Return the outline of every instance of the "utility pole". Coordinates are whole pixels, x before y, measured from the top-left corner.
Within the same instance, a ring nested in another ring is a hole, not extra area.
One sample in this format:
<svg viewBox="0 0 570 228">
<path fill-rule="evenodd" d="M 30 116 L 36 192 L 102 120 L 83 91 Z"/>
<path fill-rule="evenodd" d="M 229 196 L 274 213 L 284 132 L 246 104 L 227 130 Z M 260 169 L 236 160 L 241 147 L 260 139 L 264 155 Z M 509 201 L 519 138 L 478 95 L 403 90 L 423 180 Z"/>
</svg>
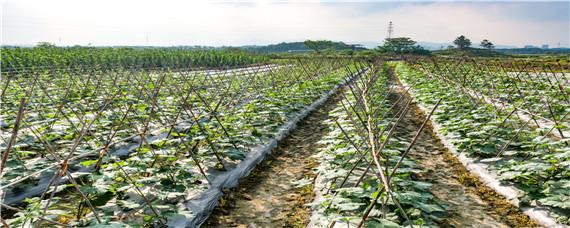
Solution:
<svg viewBox="0 0 570 228">
<path fill-rule="evenodd" d="M 392 21 L 390 21 L 388 27 L 388 39 L 392 38 L 393 29 L 393 25 Z"/>
</svg>

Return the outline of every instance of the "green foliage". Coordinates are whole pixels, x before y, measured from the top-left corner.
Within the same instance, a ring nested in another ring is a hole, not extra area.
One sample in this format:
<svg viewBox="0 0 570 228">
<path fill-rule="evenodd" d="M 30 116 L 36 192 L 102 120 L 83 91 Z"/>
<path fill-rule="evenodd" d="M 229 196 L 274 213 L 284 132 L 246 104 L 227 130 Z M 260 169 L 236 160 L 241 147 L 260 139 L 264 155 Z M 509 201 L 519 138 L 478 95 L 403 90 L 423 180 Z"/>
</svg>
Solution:
<svg viewBox="0 0 570 228">
<path fill-rule="evenodd" d="M 329 52 L 344 50 L 353 51 L 358 50 L 362 50 L 365 48 L 363 48 L 359 45 L 349 45 L 342 42 L 335 42 L 327 40 L 307 40 L 303 42 L 303 43 L 306 48 L 310 49 L 319 53 L 326 50 Z"/>
<path fill-rule="evenodd" d="M 471 45 L 471 41 L 463 35 L 462 35 L 458 37 L 452 42 L 457 46 L 457 48 L 461 50 L 465 50 L 469 48 Z"/>
<path fill-rule="evenodd" d="M 536 48 L 505 48 L 503 49 L 496 49 L 496 51 L 507 54 L 516 55 L 553 55 L 563 57 L 568 57 L 570 53 L 570 48 L 552 48 L 548 49 Z M 521 56 L 524 57 L 526 56 Z"/>
<path fill-rule="evenodd" d="M 264 62 L 268 60 L 267 56 L 250 54 L 246 52 L 237 50 L 189 50 L 178 48 L 146 48 L 142 49 L 132 48 L 114 48 L 92 47 L 56 47 L 52 45 L 42 43 L 37 46 L 32 48 L 10 47 L 2 47 L 1 51 L 2 65 L 2 71 L 26 70 L 30 68 L 42 69 L 57 68 L 66 68 L 83 69 L 88 68 L 115 69 L 119 67 L 128 69 L 151 68 L 170 68 L 172 69 L 194 67 L 219 67 L 238 66 Z"/>
<path fill-rule="evenodd" d="M 278 44 L 272 44 L 264 46 L 243 46 L 238 48 L 246 51 L 256 53 L 288 53 L 292 54 L 308 52 L 313 49 L 309 47 L 303 42 L 283 42 Z M 363 51 L 367 49 L 358 44 L 348 44 L 341 42 L 332 41 L 324 48 L 333 49 L 339 51 L 351 52 L 358 51 Z M 317 42 L 315 41 L 311 41 L 310 43 Z"/>
<path fill-rule="evenodd" d="M 501 52 L 500 53 L 500 49 L 493 49 L 493 50 L 477 48 L 468 48 L 463 50 L 455 48 L 450 48 L 450 49 L 434 51 L 432 53 L 439 56 L 452 56 L 457 57 L 461 56 L 466 57 L 464 56 L 473 57 L 501 57 L 508 56 Z"/>
<path fill-rule="evenodd" d="M 483 39 L 485 40 L 481 41 L 480 46 L 486 49 L 494 49 L 494 44 L 488 40 L 487 39 Z"/>
<path fill-rule="evenodd" d="M 315 188 L 320 189 L 324 199 L 315 209 L 319 220 L 326 221 L 318 225 L 330 224 L 334 221 L 341 225 L 344 221 L 355 226 L 360 222 L 366 211 L 370 209 L 368 220 L 365 224 L 366 227 L 398 227 L 405 225 L 436 225 L 435 220 L 430 219 L 446 215 L 445 208 L 430 192 L 432 184 L 416 180 L 414 176 L 423 174 L 414 160 L 406 157 L 390 181 L 392 192 L 392 196 L 378 190 L 383 186 L 382 181 L 375 175 L 377 171 L 372 168 L 365 175 L 363 170 L 368 170 L 366 161 L 372 162 L 373 158 L 366 142 L 360 134 L 365 129 L 360 123 L 356 124 L 350 119 L 365 115 L 363 110 L 348 108 L 345 104 L 354 104 L 358 102 L 359 97 L 348 89 L 343 96 L 345 100 L 338 103 L 334 109 L 329 112 L 330 118 L 324 122 L 330 130 L 318 143 L 320 147 L 316 156 L 319 160 L 318 173 L 322 181 L 315 184 Z M 365 87 L 371 92 L 366 96 L 370 106 L 378 108 L 378 113 L 389 113 L 392 104 L 388 102 L 382 102 L 384 97 L 389 93 L 387 68 L 378 65 L 377 73 L 377 78 L 370 85 L 364 86 L 365 77 L 355 83 L 362 83 L 355 87 Z M 379 156 L 382 160 L 382 164 L 392 167 L 397 163 L 408 142 L 400 137 L 389 140 Z M 389 127 L 390 118 L 383 118 L 379 116 L 373 118 L 374 123 L 381 129 Z M 410 219 L 409 224 L 396 204 L 396 199 Z M 379 200 L 374 204 L 370 204 L 377 196 Z M 353 145 L 364 145 L 357 149 Z M 357 186 L 357 180 L 361 180 Z M 360 160 L 361 155 L 364 159 Z"/>
<path fill-rule="evenodd" d="M 380 52 L 386 53 L 407 54 L 411 54 L 428 55 L 431 53 L 415 43 L 411 38 L 405 37 L 399 37 L 397 38 L 389 38 L 385 39 L 384 45 L 379 48 Z"/>
<path fill-rule="evenodd" d="M 304 45 L 308 48 L 314 51 L 319 52 L 320 52 L 325 49 L 334 47 L 333 46 L 333 42 L 328 40 L 314 40 L 316 41 L 310 40 L 306 40 L 305 42 L 304 40 Z"/>
<path fill-rule="evenodd" d="M 222 172 L 221 164 L 227 165 L 226 171 L 242 161 L 250 151 L 279 133 L 279 127 L 340 82 L 356 67 L 345 61 L 333 61 L 317 59 L 307 59 L 288 65 L 275 65 L 270 74 L 262 67 L 239 74 L 226 72 L 220 75 L 207 75 L 205 71 L 129 71 L 121 68 L 108 72 L 95 71 L 88 74 L 56 73 L 38 73 L 36 80 L 30 80 L 30 73 L 22 72 L 9 78 L 10 84 L 5 91 L 6 101 L 14 100 L 34 86 L 41 87 L 28 96 L 26 110 L 26 126 L 38 132 L 20 131 L 14 147 L 16 152 L 10 154 L 1 184 L 9 183 L 17 178 L 45 169 L 41 174 L 6 189 L 9 196 L 25 193 L 32 187 L 36 187 L 41 178 L 50 178 L 60 165 L 52 154 L 47 152 L 43 141 L 48 139 L 54 154 L 65 158 L 77 140 L 79 142 L 68 163 L 69 170 L 88 200 L 78 193 L 72 184 L 65 182 L 58 186 L 56 196 L 65 196 L 66 201 L 51 204 L 48 212 L 58 209 L 60 217 L 53 218 L 71 226 L 90 226 L 98 223 L 86 202 L 90 202 L 98 213 L 103 225 L 124 224 L 131 226 L 160 227 L 167 219 L 188 218 L 193 213 L 180 205 L 188 202 L 186 197 L 190 194 L 198 195 L 210 186 L 211 174 Z M 30 198 L 25 212 L 5 219 L 16 226 L 31 222 L 44 215 L 43 208 Z M 13 127 L 19 102 L 5 102 L 1 119 Z M 87 134 L 79 138 L 83 125 Z M 307 74 L 304 67 L 309 68 L 315 74 Z M 7 83 L 9 77 L 2 77 L 2 84 Z M 51 186 L 48 196 L 56 187 Z M 216 112 L 211 109 L 220 104 Z M 151 205 L 160 216 L 155 215 Z"/>
<path fill-rule="evenodd" d="M 411 91 L 422 106 L 429 107 L 442 97 L 442 102 L 434 116 L 448 140 L 462 152 L 478 160 L 484 160 L 490 169 L 498 173 L 501 180 L 514 185 L 525 192 L 520 199 L 525 204 L 535 204 L 548 206 L 555 209 L 559 215 L 567 214 L 570 189 L 568 182 L 570 178 L 570 155 L 566 139 L 557 140 L 544 136 L 545 129 L 532 129 L 516 114 L 508 116 L 513 108 L 505 108 L 500 111 L 490 104 L 475 101 L 466 91 L 478 91 L 479 96 L 501 97 L 513 90 L 516 77 L 490 74 L 494 70 L 487 65 L 486 72 L 477 72 L 476 67 L 463 62 L 460 69 L 453 68 L 451 63 L 439 62 L 438 67 L 447 67 L 450 76 L 445 81 L 430 62 L 425 62 L 421 67 L 413 68 L 403 63 L 394 64 L 397 73 L 402 81 L 409 85 L 415 84 Z M 536 78 L 531 86 L 519 81 L 517 85 L 521 92 L 539 93 L 553 100 L 561 99 L 558 88 L 552 87 L 546 82 L 540 82 L 542 78 Z M 515 94 L 510 96 L 508 101 L 518 105 L 517 108 L 532 108 L 535 114 L 550 114 L 544 107 L 544 102 L 535 96 Z M 552 106 L 564 110 L 566 102 L 553 102 Z M 463 72 L 473 72 L 454 78 L 454 69 Z M 558 222 L 568 224 L 567 218 L 560 216 Z M 494 85 L 492 91 L 487 85 Z M 462 81 L 469 80 L 469 84 Z"/>
</svg>

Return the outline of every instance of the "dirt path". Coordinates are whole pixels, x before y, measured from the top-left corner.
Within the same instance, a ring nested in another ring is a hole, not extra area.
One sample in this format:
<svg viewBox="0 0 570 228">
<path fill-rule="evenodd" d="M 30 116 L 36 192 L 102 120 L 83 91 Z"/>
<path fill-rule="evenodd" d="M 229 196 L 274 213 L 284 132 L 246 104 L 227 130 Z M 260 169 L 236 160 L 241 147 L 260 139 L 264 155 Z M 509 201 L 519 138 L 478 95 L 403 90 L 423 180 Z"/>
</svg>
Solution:
<svg viewBox="0 0 570 228">
<path fill-rule="evenodd" d="M 296 129 L 272 151 L 269 158 L 263 162 L 244 180 L 240 181 L 240 185 L 224 196 L 204 226 L 205 227 L 305 227 L 311 214 L 310 207 L 304 205 L 313 201 L 313 182 L 315 175 L 311 170 L 317 165 L 311 157 L 318 147 L 317 142 L 329 131 L 323 123 L 328 117 L 329 111 L 333 109 L 341 96 L 335 95 L 299 123 Z M 309 184 L 302 187 L 297 187 L 299 180 L 304 180 Z"/>
<path fill-rule="evenodd" d="M 230 190 L 220 201 L 220 205 L 214 211 L 203 227 L 303 227 L 307 224 L 311 211 L 305 204 L 312 202 L 314 173 L 310 170 L 317 165 L 311 157 L 317 148 L 317 143 L 328 131 L 323 121 L 329 118 L 328 112 L 334 108 L 339 99 L 338 94 L 331 99 L 301 122 L 291 135 L 279 144 L 273 151 L 269 158 L 263 162 L 235 189 Z M 529 227 L 536 226 L 529 218 L 497 194 L 482 184 L 474 177 L 455 159 L 434 134 L 432 128 L 427 127 L 410 153 L 410 157 L 418 161 L 419 166 L 426 172 L 416 178 L 433 184 L 430 192 L 447 206 L 448 217 L 439 221 L 442 227 Z M 416 105 L 399 126 L 394 136 L 409 142 L 425 117 L 421 113 Z M 391 96 L 391 100 L 396 100 L 398 95 L 403 95 L 403 90 L 397 90 Z M 299 180 L 306 180 L 309 184 L 302 187 L 296 187 Z M 397 85 L 398 80 L 392 76 L 391 85 Z"/>
<path fill-rule="evenodd" d="M 529 218 L 497 194 L 480 182 L 466 170 L 456 158 L 443 145 L 433 132 L 433 128 L 429 125 L 423 132 L 410 152 L 409 156 L 417 161 L 424 173 L 416 178 L 420 180 L 432 183 L 431 193 L 447 205 L 447 211 L 450 216 L 441 221 L 441 226 L 462 227 L 529 227 L 536 226 Z M 411 140 L 425 117 L 415 104 L 413 108 L 407 115 L 397 129 L 395 136 L 407 141 Z M 403 95 L 404 90 L 398 90 L 391 95 L 393 101 L 399 95 Z M 399 82 L 393 75 L 390 82 L 394 86 L 398 86 Z"/>
<path fill-rule="evenodd" d="M 424 172 L 416 178 L 426 182 L 432 183 L 431 193 L 440 200 L 446 203 L 447 209 L 451 216 L 442 221 L 443 224 L 458 227 L 474 226 L 477 227 L 508 227 L 507 224 L 500 222 L 500 218 L 492 215 L 493 211 L 489 209 L 487 204 L 467 187 L 462 184 L 456 168 L 449 161 L 449 157 L 445 156 L 446 151 L 436 138 L 434 138 L 432 130 L 428 128 L 422 134 L 410 152 L 409 157 L 417 161 L 419 166 Z M 417 117 L 416 113 L 410 112 L 395 133 L 395 136 L 409 142 L 413 138 L 414 134 L 421 125 Z"/>
</svg>

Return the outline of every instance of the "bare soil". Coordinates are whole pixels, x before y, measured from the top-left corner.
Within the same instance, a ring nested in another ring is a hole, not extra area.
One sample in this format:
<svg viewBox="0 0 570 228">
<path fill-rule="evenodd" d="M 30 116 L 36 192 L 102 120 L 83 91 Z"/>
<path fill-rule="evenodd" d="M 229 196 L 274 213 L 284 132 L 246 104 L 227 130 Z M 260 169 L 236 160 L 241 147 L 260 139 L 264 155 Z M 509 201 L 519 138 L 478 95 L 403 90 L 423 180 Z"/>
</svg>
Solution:
<svg viewBox="0 0 570 228">
<path fill-rule="evenodd" d="M 313 182 L 315 175 L 312 169 L 317 166 L 312 156 L 318 147 L 316 143 L 329 131 L 322 121 L 330 118 L 328 114 L 336 105 L 340 98 L 338 94 L 299 123 L 298 127 L 272 151 L 271 155 L 256 168 L 249 176 L 242 180 L 237 188 L 228 190 L 226 195 L 220 199 L 219 204 L 203 227 L 305 227 L 312 212 L 306 204 L 313 201 L 313 184 L 300 187 L 296 187 L 296 181 L 304 179 Z M 434 133 L 432 125 L 428 125 L 409 154 L 410 158 L 415 159 L 424 173 L 415 177 L 416 179 L 432 183 L 431 193 L 445 204 L 448 216 L 438 220 L 441 227 L 536 227 L 538 226 L 517 208 L 478 180 L 475 176 L 471 175 L 441 142 Z M 412 109 L 399 126 L 394 136 L 409 142 L 425 117 L 415 103 Z M 410 96 L 402 90 L 395 90 L 391 97 L 392 102 L 400 95 Z M 401 85 L 396 77 L 392 76 L 390 82 L 393 86 Z"/>
<path fill-rule="evenodd" d="M 335 95 L 300 122 L 295 130 L 273 150 L 269 157 L 254 169 L 250 175 L 240 182 L 239 186 L 235 189 L 231 189 L 220 201 L 218 206 L 203 227 L 306 227 L 311 213 L 310 207 L 305 205 L 313 201 L 313 185 L 315 174 L 312 170 L 317 165 L 312 157 L 318 146 L 317 142 L 330 130 L 322 123 L 329 118 L 328 113 L 335 107 L 340 98 L 339 94 L 340 90 Z M 296 182 L 303 179 L 309 181 L 311 184 L 298 188 Z"/>
<path fill-rule="evenodd" d="M 424 172 L 416 178 L 420 180 L 432 183 L 431 193 L 437 198 L 445 203 L 447 207 L 448 217 L 439 222 L 443 227 L 537 227 L 538 225 L 505 199 L 481 182 L 464 167 L 441 142 L 434 132 L 433 127 L 430 123 L 424 130 L 409 154 L 410 158 L 416 160 Z M 396 132 L 395 136 L 411 140 L 423 121 L 426 117 L 416 104 L 413 104 L 412 109 L 403 120 Z M 395 98 L 402 95 L 409 96 L 404 90 L 399 89 L 391 96 Z M 393 86 L 401 85 L 400 81 L 392 74 L 390 82 Z"/>
</svg>

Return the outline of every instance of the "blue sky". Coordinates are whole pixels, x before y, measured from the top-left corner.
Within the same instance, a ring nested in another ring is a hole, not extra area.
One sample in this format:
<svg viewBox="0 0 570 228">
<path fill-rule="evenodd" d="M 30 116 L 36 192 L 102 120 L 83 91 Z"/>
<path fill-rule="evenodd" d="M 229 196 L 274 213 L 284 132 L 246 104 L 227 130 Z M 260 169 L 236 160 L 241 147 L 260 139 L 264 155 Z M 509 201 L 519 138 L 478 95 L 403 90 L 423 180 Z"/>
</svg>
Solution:
<svg viewBox="0 0 570 228">
<path fill-rule="evenodd" d="M 307 39 L 329 39 L 355 43 L 364 42 L 378 42 L 385 38 L 388 21 L 394 21 L 396 36 L 407 36 L 419 41 L 436 42 L 449 42 L 462 33 L 476 43 L 485 38 L 497 44 L 522 46 L 528 44 L 537 45 L 548 44 L 552 47 L 561 46 L 570 47 L 570 1 L 560 1 L 556 2 L 542 1 L 529 2 L 511 1 L 504 2 L 488 1 L 455 2 L 451 1 L 340 1 L 312 2 L 288 1 L 247 1 L 243 2 L 164 0 L 159 1 L 141 0 L 51 0 L 2 0 L 2 44 L 28 45 L 43 41 L 64 45 L 158 45 L 162 46 L 183 45 L 237 45 L 266 44 L 287 41 L 301 41 Z"/>
</svg>

